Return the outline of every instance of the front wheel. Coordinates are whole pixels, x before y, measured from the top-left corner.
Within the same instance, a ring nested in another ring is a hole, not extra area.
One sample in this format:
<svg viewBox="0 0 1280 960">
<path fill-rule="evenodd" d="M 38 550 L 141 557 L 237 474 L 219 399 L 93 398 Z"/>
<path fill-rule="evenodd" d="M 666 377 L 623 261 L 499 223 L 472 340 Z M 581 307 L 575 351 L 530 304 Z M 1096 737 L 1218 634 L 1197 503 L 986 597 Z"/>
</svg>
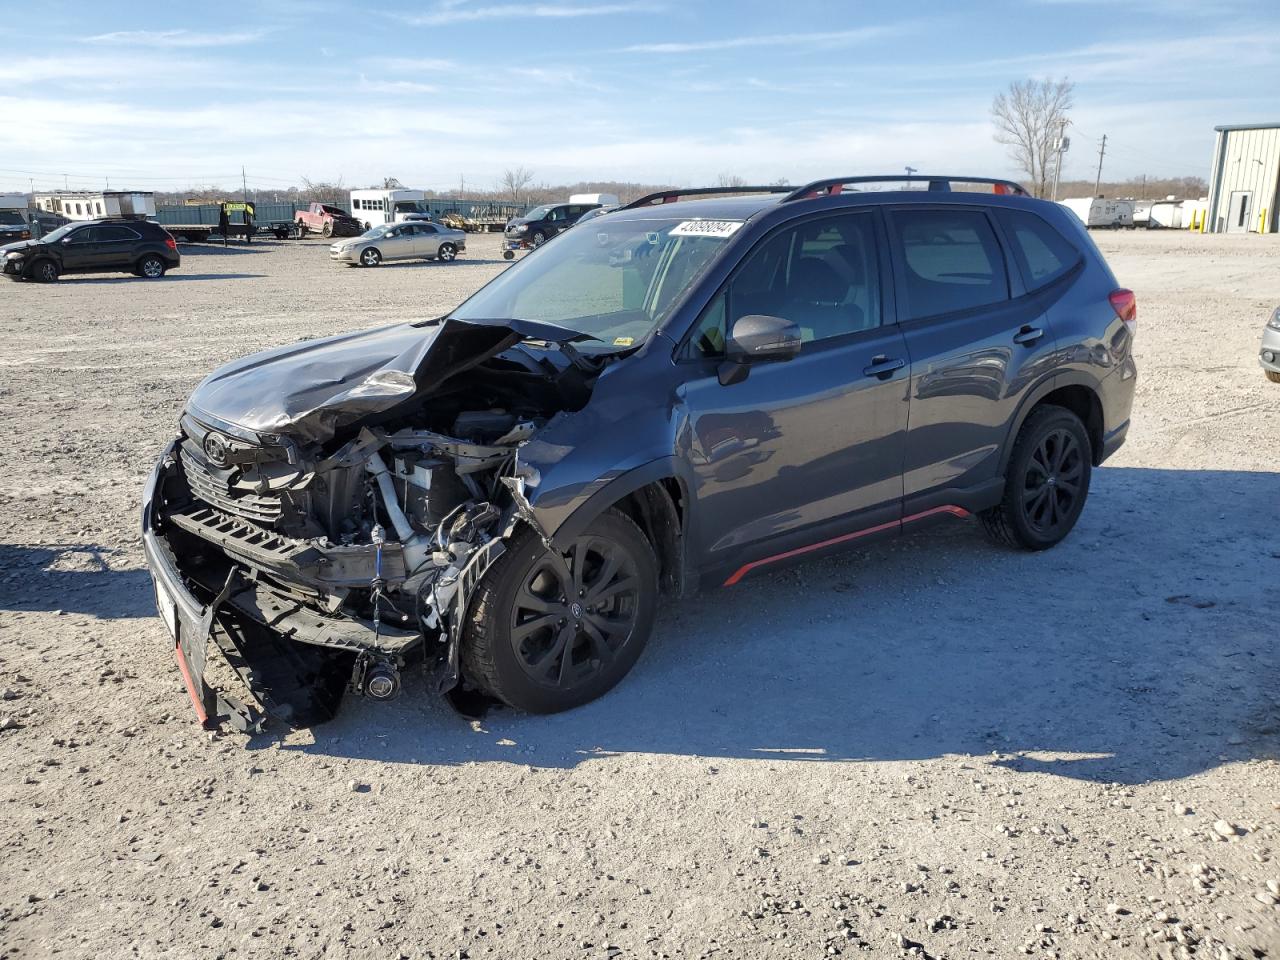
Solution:
<svg viewBox="0 0 1280 960">
<path fill-rule="evenodd" d="M 444 243 L 439 248 L 437 256 L 440 261 L 452 261 L 456 259 L 457 255 L 457 249 L 455 245 L 451 243 Z"/>
<path fill-rule="evenodd" d="M 324 238 L 330 238 L 333 233 L 333 227 L 331 222 L 325 222 L 322 228 L 321 233 Z"/>
<path fill-rule="evenodd" d="M 1084 507 L 1091 479 L 1092 453 L 1089 436 L 1081 420 L 1072 411 L 1053 405 L 1045 405 L 1034 410 L 1020 429 L 1007 468 L 1004 494 L 1001 504 L 979 515 L 985 531 L 995 543 L 1032 550 L 1044 550 L 1057 544 L 1073 529 Z"/>
<path fill-rule="evenodd" d="M 1273 382 L 1280 383 L 1280 372 L 1268 370 L 1265 371 L 1267 379 Z"/>
<path fill-rule="evenodd" d="M 628 516 L 612 509 L 599 517 L 562 553 L 547 548 L 533 530 L 526 527 L 483 578 L 463 630 L 461 653 L 466 678 L 489 694 L 518 709 L 534 713 L 553 713 L 579 706 L 603 695 L 626 675 L 638 659 L 652 630 L 658 595 L 656 558 L 644 534 Z"/>
<path fill-rule="evenodd" d="M 366 267 L 377 267 L 382 261 L 382 256 L 377 248 L 368 248 L 361 253 L 359 258 L 362 265 Z"/>
<path fill-rule="evenodd" d="M 31 275 L 36 281 L 48 283 L 57 281 L 59 277 L 59 269 L 57 265 L 54 261 L 46 259 L 40 261 L 32 268 Z"/>
<path fill-rule="evenodd" d="M 536 231 L 531 238 L 531 245 L 535 248 L 539 247 L 546 242 L 547 237 L 542 231 Z"/>
</svg>

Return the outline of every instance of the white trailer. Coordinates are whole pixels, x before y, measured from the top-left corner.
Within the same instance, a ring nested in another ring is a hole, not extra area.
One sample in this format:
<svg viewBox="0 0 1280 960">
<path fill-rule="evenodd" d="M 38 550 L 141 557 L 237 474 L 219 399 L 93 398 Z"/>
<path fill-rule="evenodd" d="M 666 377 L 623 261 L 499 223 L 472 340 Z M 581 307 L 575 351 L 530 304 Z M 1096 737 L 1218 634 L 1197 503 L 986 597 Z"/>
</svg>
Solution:
<svg viewBox="0 0 1280 960">
<path fill-rule="evenodd" d="M 568 203 L 577 205 L 586 204 L 591 204 L 603 206 L 618 206 L 620 202 L 616 195 L 605 193 L 589 193 L 585 194 L 577 194 L 569 196 Z"/>
<path fill-rule="evenodd" d="M 426 198 L 423 191 L 399 188 L 389 189 L 355 190 L 350 193 L 351 215 L 368 228 L 382 224 L 428 218 L 429 213 L 424 202 Z"/>
<path fill-rule="evenodd" d="M 38 209 L 59 214 L 74 221 L 90 220 L 103 217 L 155 217 L 156 209 L 153 193 L 136 191 L 56 191 L 49 193 L 35 193 L 35 205 Z"/>
<path fill-rule="evenodd" d="M 1170 229 L 1180 229 L 1185 225 L 1183 219 L 1183 204 L 1181 200 L 1168 199 L 1154 202 L 1151 207 L 1149 220 L 1147 225 L 1149 229 L 1165 228 Z"/>
<path fill-rule="evenodd" d="M 1130 200 L 1117 200 L 1098 197 L 1094 198 L 1074 198 L 1058 202 L 1069 209 L 1089 228 L 1118 228 L 1123 227 L 1132 228 L 1134 224 L 1134 202 Z"/>
</svg>

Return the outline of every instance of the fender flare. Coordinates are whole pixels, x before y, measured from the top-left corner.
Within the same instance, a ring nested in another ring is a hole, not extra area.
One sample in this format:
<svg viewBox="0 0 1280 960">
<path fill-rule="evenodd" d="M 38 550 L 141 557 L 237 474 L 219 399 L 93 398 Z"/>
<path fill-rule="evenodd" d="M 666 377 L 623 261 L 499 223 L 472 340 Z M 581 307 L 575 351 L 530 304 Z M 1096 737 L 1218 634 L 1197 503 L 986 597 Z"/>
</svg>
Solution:
<svg viewBox="0 0 1280 960">
<path fill-rule="evenodd" d="M 672 479 L 679 484 L 683 500 L 688 504 L 690 485 L 679 468 L 677 459 L 671 455 L 650 461 L 619 475 L 591 494 L 551 533 L 549 539 L 552 546 L 561 549 L 582 533 L 592 521 L 610 507 L 630 494 L 657 481 Z M 682 519 L 683 531 L 687 540 L 688 512 L 686 508 Z"/>
<path fill-rule="evenodd" d="M 1012 419 L 1002 447 L 998 473 L 1003 476 L 1008 464 L 1017 435 L 1026 419 L 1037 404 L 1054 391 L 1069 386 L 1081 386 L 1088 389 L 1101 400 L 1100 382 L 1097 378 L 1078 370 L 1069 370 L 1049 374 L 1034 387 L 1027 392 Z"/>
</svg>

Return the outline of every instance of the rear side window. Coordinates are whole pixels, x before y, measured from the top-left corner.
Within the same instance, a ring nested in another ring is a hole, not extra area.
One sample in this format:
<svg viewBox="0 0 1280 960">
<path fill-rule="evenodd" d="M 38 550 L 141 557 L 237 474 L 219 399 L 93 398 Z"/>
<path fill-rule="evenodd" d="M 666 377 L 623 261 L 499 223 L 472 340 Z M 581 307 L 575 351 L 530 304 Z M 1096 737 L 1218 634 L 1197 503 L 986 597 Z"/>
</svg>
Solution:
<svg viewBox="0 0 1280 960">
<path fill-rule="evenodd" d="M 902 265 L 905 282 L 905 315 L 908 320 L 965 310 L 1009 299 L 1009 287 L 1002 254 L 993 229 L 985 213 L 978 210 L 899 210 L 894 212 L 896 253 Z"/>
<path fill-rule="evenodd" d="M 1014 258 L 1023 274 L 1028 290 L 1039 289 L 1072 269 L 1081 260 L 1081 253 L 1044 219 L 1032 213 L 1016 210 L 1000 210 L 999 215 L 1011 245 Z"/>
<path fill-rule="evenodd" d="M 139 239 L 139 235 L 129 227 L 111 225 L 98 227 L 95 232 L 95 241 L 100 242 L 113 242 Z"/>
</svg>

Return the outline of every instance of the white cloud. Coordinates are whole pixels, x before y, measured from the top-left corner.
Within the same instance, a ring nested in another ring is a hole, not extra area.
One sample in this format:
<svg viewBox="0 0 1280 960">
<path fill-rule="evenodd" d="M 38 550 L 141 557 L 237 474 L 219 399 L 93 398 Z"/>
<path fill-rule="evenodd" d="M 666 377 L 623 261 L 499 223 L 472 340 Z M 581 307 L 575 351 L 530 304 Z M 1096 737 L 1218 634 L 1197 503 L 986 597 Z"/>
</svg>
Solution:
<svg viewBox="0 0 1280 960">
<path fill-rule="evenodd" d="M 535 3 L 501 4 L 477 7 L 464 6 L 457 3 L 443 3 L 433 12 L 403 17 L 407 23 L 420 26 L 444 25 L 454 23 L 523 18 L 550 18 L 557 19 L 587 17 L 642 12 L 652 12 L 659 8 L 651 3 L 624 2 L 590 5 L 579 5 L 556 3 Z"/>
<path fill-rule="evenodd" d="M 796 33 L 785 33 L 743 36 L 700 41 L 685 41 L 637 44 L 623 48 L 624 52 L 670 54 L 713 51 L 759 47 L 795 47 L 799 46 L 828 47 L 877 39 L 901 32 L 902 26 L 870 26 L 851 30 Z"/>
<path fill-rule="evenodd" d="M 228 46 L 236 46 L 254 42 L 262 38 L 266 31 L 223 33 L 198 33 L 180 29 L 163 31 L 118 31 L 82 38 L 87 43 L 109 45 L 138 46 L 165 48 L 194 48 Z"/>
</svg>

